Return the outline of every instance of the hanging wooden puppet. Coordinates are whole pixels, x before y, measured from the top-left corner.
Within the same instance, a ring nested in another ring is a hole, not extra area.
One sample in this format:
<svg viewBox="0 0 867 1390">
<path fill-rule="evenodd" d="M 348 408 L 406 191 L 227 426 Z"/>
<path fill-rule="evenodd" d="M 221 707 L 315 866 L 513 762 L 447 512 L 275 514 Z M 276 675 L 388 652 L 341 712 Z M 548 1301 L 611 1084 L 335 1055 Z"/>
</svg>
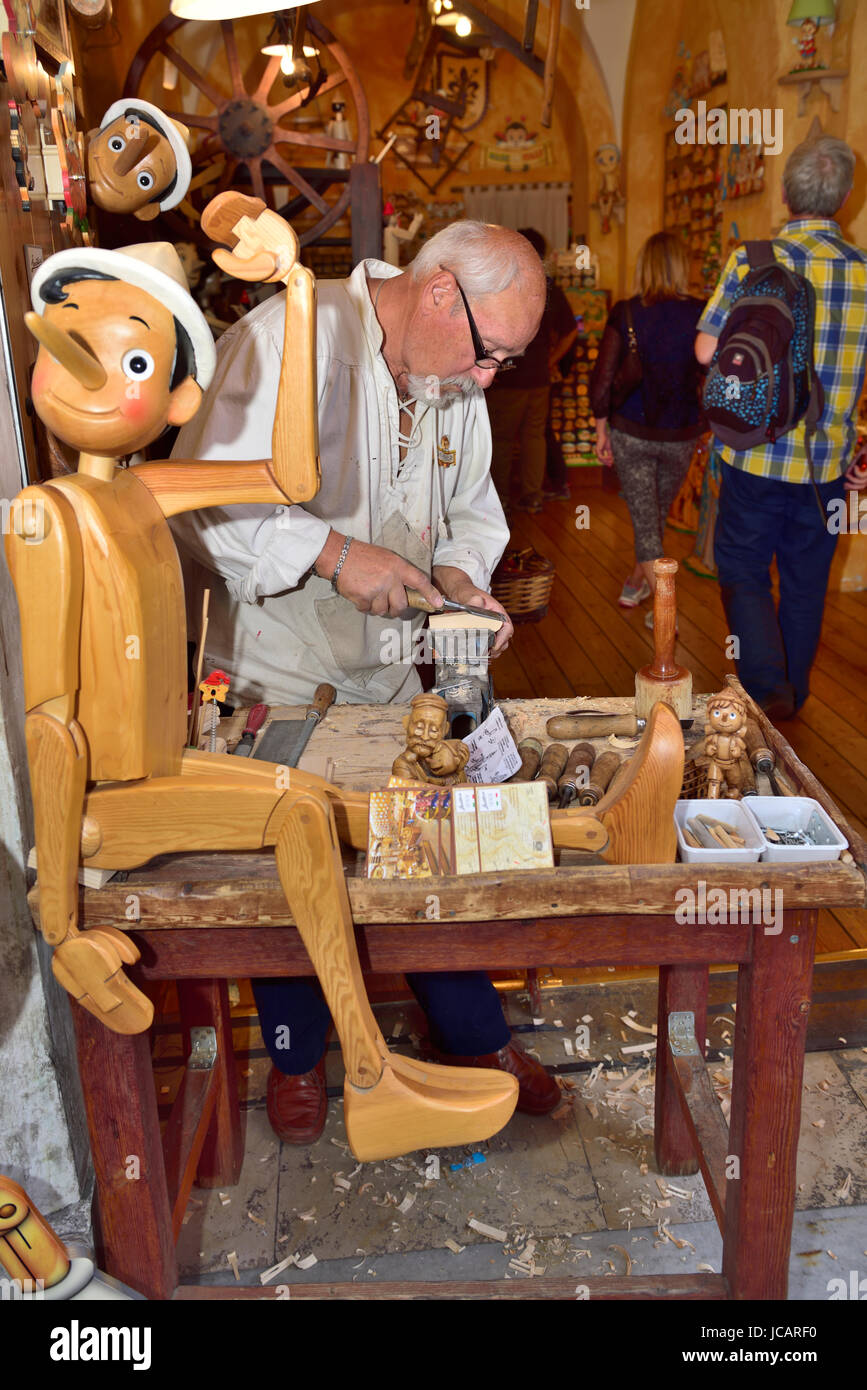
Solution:
<svg viewBox="0 0 867 1390">
<path fill-rule="evenodd" d="M 97 206 L 108 212 L 130 215 L 147 222 L 178 205 L 186 195 L 191 181 L 192 167 L 189 152 L 189 131 L 182 123 L 174 121 L 152 104 L 138 98 L 124 98 L 112 104 L 103 116 L 99 129 L 89 132 L 86 159 L 89 196 Z"/>
</svg>

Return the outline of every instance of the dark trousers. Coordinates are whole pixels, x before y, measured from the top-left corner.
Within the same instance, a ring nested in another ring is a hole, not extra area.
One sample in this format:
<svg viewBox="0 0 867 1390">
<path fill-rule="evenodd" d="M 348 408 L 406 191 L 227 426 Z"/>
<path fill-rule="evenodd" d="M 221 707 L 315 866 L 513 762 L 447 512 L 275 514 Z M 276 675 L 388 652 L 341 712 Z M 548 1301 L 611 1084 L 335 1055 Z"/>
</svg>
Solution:
<svg viewBox="0 0 867 1390">
<path fill-rule="evenodd" d="M 823 522 L 812 486 L 752 475 L 723 462 L 714 549 L 722 598 L 731 635 L 739 638 L 738 673 L 745 688 L 759 704 L 779 699 L 799 709 L 809 695 L 809 674 L 818 646 L 829 574 L 837 538 Z M 827 518 L 829 502 L 845 496 L 842 477 L 818 487 Z M 771 588 L 770 565 L 775 556 L 778 566 L 780 598 L 777 612 Z"/>
<path fill-rule="evenodd" d="M 484 972 L 445 972 L 425 974 L 409 974 L 406 978 L 428 1018 L 431 1044 L 445 1053 L 460 1056 L 496 1053 L 511 1040 L 497 992 Z M 285 1074 L 298 1075 L 312 1069 L 323 1055 L 331 1017 L 317 981 L 305 977 L 252 980 L 265 1045 L 276 1068 Z"/>
</svg>

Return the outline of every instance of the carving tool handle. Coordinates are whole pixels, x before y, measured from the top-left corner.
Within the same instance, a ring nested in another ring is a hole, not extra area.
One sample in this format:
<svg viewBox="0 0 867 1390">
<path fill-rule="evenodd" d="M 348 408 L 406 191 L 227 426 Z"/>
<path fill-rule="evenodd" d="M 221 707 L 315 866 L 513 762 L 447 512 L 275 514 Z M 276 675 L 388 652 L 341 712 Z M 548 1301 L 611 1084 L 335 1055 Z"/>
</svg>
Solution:
<svg viewBox="0 0 867 1390">
<path fill-rule="evenodd" d="M 322 719 L 336 699 L 336 689 L 328 683 L 321 683 L 316 689 L 313 702 L 307 708 L 307 719 L 314 717 L 317 722 Z"/>
<path fill-rule="evenodd" d="M 513 783 L 533 781 L 539 768 L 542 755 L 543 747 L 540 741 L 535 739 L 525 739 L 518 746 L 518 752 L 521 758 L 521 768 L 508 780 Z"/>
<path fill-rule="evenodd" d="M 676 602 L 675 579 L 679 563 L 671 558 L 664 557 L 654 560 L 654 572 L 656 579 L 656 588 L 654 598 L 654 658 L 648 671 L 652 678 L 665 680 L 673 677 L 678 669 L 674 659 L 676 635 Z"/>
<path fill-rule="evenodd" d="M 748 720 L 745 732 L 745 740 L 747 749 L 752 765 L 758 771 L 763 772 L 774 771 L 775 759 L 772 751 L 766 746 L 759 726 L 752 720 Z"/>
<path fill-rule="evenodd" d="M 595 761 L 595 750 L 592 744 L 585 742 L 578 742 L 570 751 L 564 771 L 559 780 L 559 789 L 562 794 L 566 787 L 578 784 L 585 785 L 589 782 L 590 771 Z"/>
<path fill-rule="evenodd" d="M 549 802 L 558 797 L 558 782 L 565 768 L 568 756 L 568 749 L 560 743 L 552 743 L 545 749 L 536 779 L 546 784 Z"/>
<path fill-rule="evenodd" d="M 596 805 L 601 799 L 621 765 L 621 758 L 615 751 L 605 751 L 595 761 L 592 768 L 589 783 L 581 792 L 579 798 L 580 804 L 586 806 Z"/>
<path fill-rule="evenodd" d="M 598 714 L 568 714 L 561 716 L 555 716 L 547 721 L 546 729 L 550 737 L 559 739 L 600 737 L 610 734 L 634 736 L 639 732 L 639 723 L 635 715 L 627 714 L 618 715 Z"/>
<path fill-rule="evenodd" d="M 408 605 L 417 610 L 431 614 L 441 612 L 441 609 L 437 609 L 417 590 L 411 587 L 407 587 L 406 592 Z"/>
</svg>

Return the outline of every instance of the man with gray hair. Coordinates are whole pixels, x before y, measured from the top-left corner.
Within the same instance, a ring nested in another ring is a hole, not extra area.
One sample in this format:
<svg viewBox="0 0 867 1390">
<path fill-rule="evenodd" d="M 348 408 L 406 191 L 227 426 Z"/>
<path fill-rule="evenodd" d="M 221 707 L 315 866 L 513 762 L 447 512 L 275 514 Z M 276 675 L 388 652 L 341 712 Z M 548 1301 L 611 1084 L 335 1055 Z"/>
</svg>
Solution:
<svg viewBox="0 0 867 1390">
<path fill-rule="evenodd" d="M 824 392 L 824 407 L 811 443 L 815 492 L 805 442 L 804 420 L 780 439 L 741 452 L 714 441 L 722 461 L 715 550 L 721 593 L 731 634 L 739 639 L 738 673 L 745 687 L 774 721 L 796 715 L 809 694 L 809 675 L 819 641 L 826 591 L 846 489 L 864 487 L 867 482 L 854 468 L 855 414 L 867 364 L 867 255 L 846 241 L 835 218 L 852 189 L 855 156 L 843 141 L 825 135 L 799 144 L 785 163 L 782 195 L 791 215 L 772 243 L 776 259 L 811 282 L 815 291 L 814 353 L 816 372 Z M 745 246 L 734 250 L 697 326 L 696 355 L 703 364 L 711 362 L 737 286 L 750 270 Z M 775 557 L 779 575 L 779 609 L 775 609 L 769 571 Z"/>
<path fill-rule="evenodd" d="M 424 615 L 408 611 L 406 587 L 413 586 L 438 608 L 446 597 L 504 615 L 494 650 L 504 649 L 513 627 L 487 585 L 510 535 L 490 475 L 491 441 L 483 390 L 534 337 L 544 308 L 546 287 L 540 259 L 524 237 L 500 227 L 464 220 L 433 236 L 405 272 L 378 260 L 363 261 L 346 281 L 319 282 L 316 347 L 322 488 L 304 507 L 234 507 L 186 514 L 173 522 L 177 539 L 199 564 L 198 583 L 213 583 L 201 569 L 217 571 L 227 584 L 212 589 L 205 664 L 229 671 L 234 696 L 247 703 L 307 703 L 322 680 L 335 685 L 339 700 L 358 703 L 408 702 L 422 687 L 409 656 Z M 279 294 L 246 316 L 219 341 L 217 373 L 195 421 L 181 431 L 174 452 L 179 457 L 242 459 L 269 457 L 281 361 L 284 308 Z M 320 1134 L 326 1117 L 324 1057 L 330 1018 L 317 986 L 306 979 L 253 981 L 264 1041 L 274 1063 L 268 1085 L 267 1112 L 277 1135 L 286 1142 L 309 1142 Z M 453 1064 L 476 1063 L 510 1071 L 519 1078 L 519 1108 L 541 1115 L 559 1104 L 560 1090 L 541 1065 L 513 1045 L 494 986 L 481 971 L 408 976 L 429 1018 L 431 1046 Z M 406 618 L 405 664 L 391 662 L 396 619 Z M 193 584 L 190 611 L 198 611 Z"/>
</svg>

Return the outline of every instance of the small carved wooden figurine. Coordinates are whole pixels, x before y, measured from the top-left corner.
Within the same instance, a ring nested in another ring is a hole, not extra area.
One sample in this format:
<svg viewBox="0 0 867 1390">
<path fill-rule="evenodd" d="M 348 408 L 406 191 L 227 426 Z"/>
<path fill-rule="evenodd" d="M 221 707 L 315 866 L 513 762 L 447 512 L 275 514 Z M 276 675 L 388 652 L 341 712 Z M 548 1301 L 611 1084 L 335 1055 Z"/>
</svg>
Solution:
<svg viewBox="0 0 867 1390">
<path fill-rule="evenodd" d="M 52 971 L 78 1003 L 116 1032 L 135 1034 L 151 1026 L 153 1006 L 124 972 L 140 955 L 133 941 L 114 925 L 78 930 L 78 865 L 129 870 L 165 852 L 274 848 L 281 884 L 330 1006 L 346 1059 L 345 1120 L 350 1147 L 361 1160 L 487 1139 L 509 1120 L 518 1097 L 515 1077 L 495 1071 L 431 1066 L 389 1052 L 365 996 L 337 832 L 359 849 L 367 844 L 368 799 L 293 768 L 291 788 L 276 777 L 276 765 L 186 749 L 186 641 L 182 575 L 167 518 L 189 509 L 245 503 L 278 505 L 310 500 L 319 489 L 312 273 L 297 263 L 298 242 L 288 224 L 259 201 L 228 193 L 215 199 L 202 217 L 205 234 L 234 248 L 213 253 L 220 267 L 244 279 L 285 285 L 285 334 L 271 459 L 247 462 L 172 460 L 122 466 L 123 459 L 192 417 L 215 368 L 215 349 L 206 321 L 189 295 L 175 248 L 160 242 L 119 250 L 73 249 L 51 256 L 35 273 L 27 323 L 40 345 L 31 385 L 34 404 L 45 425 L 80 453 L 77 472 L 22 491 L 4 541 L 21 614 L 27 748 L 35 819 L 40 925 L 53 950 Z"/>
<path fill-rule="evenodd" d="M 134 97 L 114 102 L 104 114 L 99 130 L 89 132 L 87 151 L 88 191 L 93 202 L 104 211 L 135 216 L 139 220 L 148 221 L 178 205 L 186 195 L 192 177 L 192 166 L 188 150 L 189 133 L 186 127 L 168 117 L 151 103 Z"/>
<path fill-rule="evenodd" d="M 733 799 L 740 799 L 743 783 L 743 771 L 740 760 L 746 756 L 747 709 L 741 696 L 735 690 L 726 690 L 708 698 L 706 709 L 704 752 L 707 759 L 708 783 L 707 798 L 715 799 L 724 796 Z"/>
<path fill-rule="evenodd" d="M 422 693 L 415 696 L 411 702 L 410 714 L 404 717 L 403 723 L 407 736 L 406 750 L 393 762 L 392 773 L 397 777 L 439 785 L 451 785 L 468 780 L 463 774 L 469 757 L 469 749 L 461 740 L 447 738 L 448 722 L 448 705 L 442 697 L 431 693 Z"/>
</svg>

